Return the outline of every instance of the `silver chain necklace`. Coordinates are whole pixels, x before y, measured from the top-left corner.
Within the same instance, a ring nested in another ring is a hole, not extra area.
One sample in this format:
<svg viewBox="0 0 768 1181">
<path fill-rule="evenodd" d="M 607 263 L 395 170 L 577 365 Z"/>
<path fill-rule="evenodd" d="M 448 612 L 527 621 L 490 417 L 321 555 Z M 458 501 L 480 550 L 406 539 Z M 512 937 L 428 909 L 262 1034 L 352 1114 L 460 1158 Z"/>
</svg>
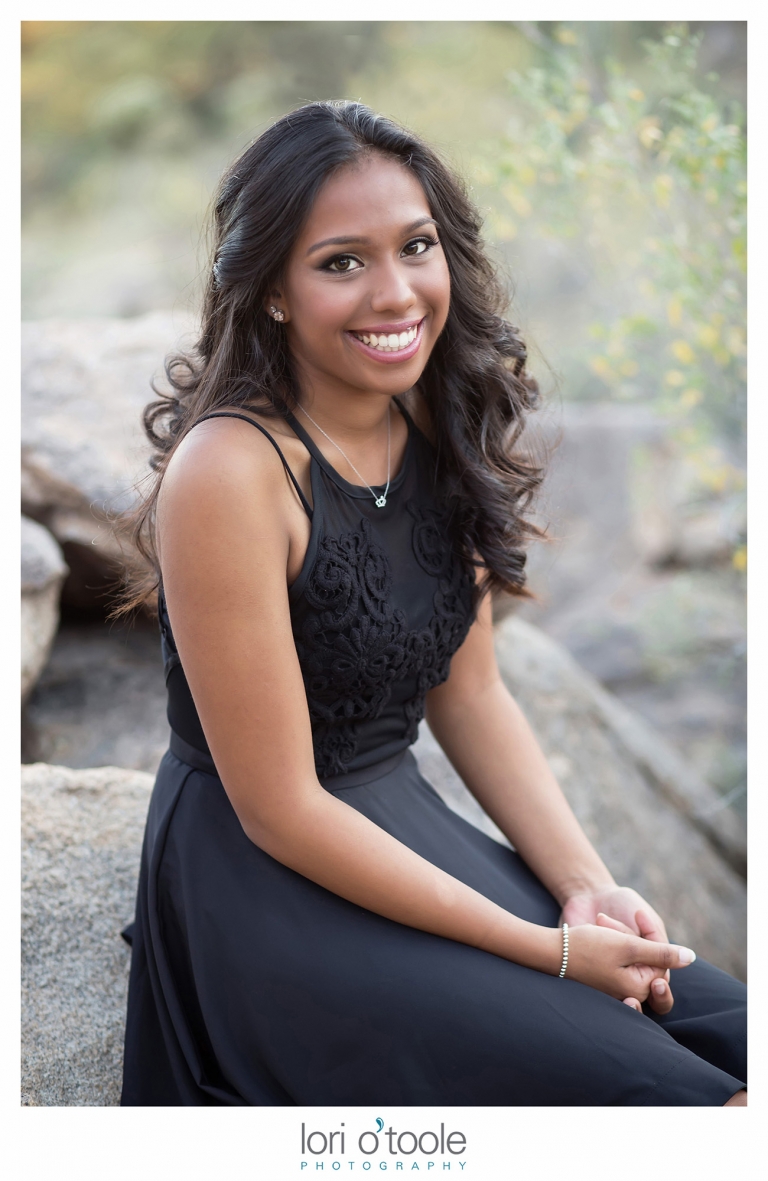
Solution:
<svg viewBox="0 0 768 1181">
<path fill-rule="evenodd" d="M 382 495 L 377 495 L 364 478 L 340 446 L 319 425 L 301 405 L 297 406 L 309 420 L 342 455 L 358 477 L 372 494 L 376 507 L 384 507 L 387 502 L 387 496 L 390 484 L 391 464 L 391 415 L 389 406 L 387 413 L 387 445 L 388 467 L 386 487 Z"/>
</svg>

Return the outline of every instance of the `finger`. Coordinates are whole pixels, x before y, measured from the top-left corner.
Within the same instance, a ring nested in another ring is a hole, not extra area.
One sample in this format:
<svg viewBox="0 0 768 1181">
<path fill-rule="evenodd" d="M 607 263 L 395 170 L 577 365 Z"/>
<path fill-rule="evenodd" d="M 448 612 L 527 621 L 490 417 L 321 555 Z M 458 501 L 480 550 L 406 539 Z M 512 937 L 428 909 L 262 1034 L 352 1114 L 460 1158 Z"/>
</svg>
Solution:
<svg viewBox="0 0 768 1181">
<path fill-rule="evenodd" d="M 657 1013 L 662 1015 L 668 1013 L 673 1007 L 674 1001 L 670 987 L 666 980 L 662 979 L 656 979 L 652 981 L 648 998 L 648 1002 L 651 1008 Z"/>
<path fill-rule="evenodd" d="M 695 961 L 696 955 L 691 949 L 677 945 L 640 939 L 627 940 L 629 956 L 626 964 L 641 964 L 660 969 L 676 969 L 688 966 Z"/>
<path fill-rule="evenodd" d="M 596 925 L 606 927 L 627 934 L 634 935 L 635 933 L 631 928 L 619 920 L 607 915 L 603 912 L 598 912 L 596 919 Z"/>
<path fill-rule="evenodd" d="M 642 1007 L 640 1001 L 633 997 L 629 997 L 624 999 L 622 1003 L 632 1008 L 639 1013 L 642 1013 Z"/>
<path fill-rule="evenodd" d="M 635 914 L 635 920 L 640 936 L 647 939 L 658 942 L 668 942 L 668 937 L 663 922 L 655 912 L 648 910 L 639 909 Z"/>
</svg>

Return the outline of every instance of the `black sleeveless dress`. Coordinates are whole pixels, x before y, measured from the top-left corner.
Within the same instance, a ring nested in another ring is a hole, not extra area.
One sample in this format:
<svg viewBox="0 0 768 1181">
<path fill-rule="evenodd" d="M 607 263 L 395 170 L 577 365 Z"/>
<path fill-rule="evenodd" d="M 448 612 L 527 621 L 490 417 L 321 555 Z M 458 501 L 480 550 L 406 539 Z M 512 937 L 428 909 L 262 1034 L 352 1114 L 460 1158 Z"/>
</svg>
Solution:
<svg viewBox="0 0 768 1181">
<path fill-rule="evenodd" d="M 267 855 L 244 834 L 218 776 L 174 645 L 170 619 L 161 595 L 160 614 L 172 734 L 151 796 L 141 864 L 135 923 L 125 936 L 132 942 L 122 1105 L 721 1105 L 745 1083 L 745 987 L 702 960 L 674 975 L 675 1007 L 668 1016 L 644 1015 L 574 980 L 548 976 L 469 946 L 396 923 L 326 890 Z M 281 456 L 312 523 L 306 559 L 289 593 L 293 632 L 307 693 L 318 777 L 328 790 L 426 859 L 526 920 L 556 927 L 560 907 L 519 856 L 456 816 L 420 774 L 411 750 L 428 690 L 448 678 L 450 662 L 472 624 L 472 578 L 453 550 L 448 519 L 434 486 L 435 457 L 431 445 L 406 414 L 409 434 L 404 459 L 383 508 L 377 507 L 369 491 L 342 479 L 292 415 L 287 421 L 311 453 L 312 509 Z"/>
</svg>

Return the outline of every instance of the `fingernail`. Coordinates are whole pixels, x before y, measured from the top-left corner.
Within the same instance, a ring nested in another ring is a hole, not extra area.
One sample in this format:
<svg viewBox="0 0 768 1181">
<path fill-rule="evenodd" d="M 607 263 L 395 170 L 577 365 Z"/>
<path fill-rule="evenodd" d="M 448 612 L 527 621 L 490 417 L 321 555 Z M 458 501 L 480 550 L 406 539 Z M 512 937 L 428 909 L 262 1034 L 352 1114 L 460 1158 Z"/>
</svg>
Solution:
<svg viewBox="0 0 768 1181">
<path fill-rule="evenodd" d="M 658 995 L 662 995 L 665 991 L 665 985 L 663 980 L 657 979 L 652 984 L 653 991 Z"/>
<path fill-rule="evenodd" d="M 678 953 L 680 964 L 688 964 L 694 962 L 696 958 L 696 953 L 690 949 L 685 947 L 678 947 Z"/>
</svg>

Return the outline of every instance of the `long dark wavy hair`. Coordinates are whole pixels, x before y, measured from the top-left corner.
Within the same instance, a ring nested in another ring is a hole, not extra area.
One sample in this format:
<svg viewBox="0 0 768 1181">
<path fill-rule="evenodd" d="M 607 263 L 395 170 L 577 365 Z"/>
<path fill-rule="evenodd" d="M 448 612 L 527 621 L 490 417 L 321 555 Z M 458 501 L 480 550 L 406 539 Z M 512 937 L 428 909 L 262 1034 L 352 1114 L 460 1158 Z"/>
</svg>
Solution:
<svg viewBox="0 0 768 1181">
<path fill-rule="evenodd" d="M 515 448 L 527 414 L 538 401 L 538 385 L 526 371 L 527 350 L 516 329 L 503 318 L 506 296 L 482 245 L 480 218 L 462 184 L 432 149 L 414 134 L 359 102 L 311 102 L 282 117 L 240 155 L 223 177 L 212 207 L 212 260 L 205 290 L 200 338 L 191 353 L 171 355 L 164 366 L 170 390 L 148 405 L 142 420 L 155 451 L 150 462 L 154 472 L 142 502 L 125 524 L 142 565 L 133 569 L 117 614 L 152 601 L 160 579 L 154 536 L 155 512 L 161 479 L 174 448 L 203 414 L 224 407 L 257 407 L 260 413 L 283 415 L 295 408 L 299 392 L 284 331 L 263 309 L 270 290 L 278 288 L 285 265 L 321 186 L 335 171 L 371 152 L 381 153 L 410 169 L 420 182 L 434 217 L 451 277 L 449 316 L 418 383 L 429 410 L 437 454 L 436 475 L 444 502 L 451 507 L 451 529 L 464 561 L 476 564 L 478 554 L 487 572 L 485 588 L 525 596 L 525 542 L 542 533 L 525 515 L 543 475 L 542 468 Z"/>
</svg>

